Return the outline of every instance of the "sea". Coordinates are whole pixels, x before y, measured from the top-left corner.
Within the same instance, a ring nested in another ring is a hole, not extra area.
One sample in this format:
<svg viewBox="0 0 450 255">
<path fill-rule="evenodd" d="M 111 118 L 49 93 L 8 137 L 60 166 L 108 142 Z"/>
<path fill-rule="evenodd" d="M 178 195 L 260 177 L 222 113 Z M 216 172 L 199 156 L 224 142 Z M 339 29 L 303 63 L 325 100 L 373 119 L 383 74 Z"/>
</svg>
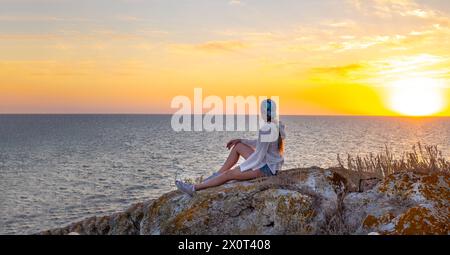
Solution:
<svg viewBox="0 0 450 255">
<path fill-rule="evenodd" d="M 256 132 L 207 131 L 199 132 L 175 132 L 171 127 L 171 115 L 0 115 L 0 234 L 31 234 L 47 229 L 64 226 L 81 219 L 96 215 L 104 215 L 123 210 L 134 203 L 156 198 L 165 193 L 175 189 L 174 179 L 195 178 L 208 175 L 218 170 L 228 154 L 225 144 L 232 138 L 256 138 Z M 329 167 L 337 165 L 337 154 L 344 155 L 348 153 L 355 155 L 382 152 L 387 145 L 395 154 L 405 152 L 418 142 L 431 145 L 437 145 L 445 157 L 450 158 L 450 117 L 432 117 L 420 118 L 398 117 L 336 116 L 281 116 L 281 121 L 285 122 L 287 135 L 285 143 L 285 169 L 314 166 Z"/>
</svg>

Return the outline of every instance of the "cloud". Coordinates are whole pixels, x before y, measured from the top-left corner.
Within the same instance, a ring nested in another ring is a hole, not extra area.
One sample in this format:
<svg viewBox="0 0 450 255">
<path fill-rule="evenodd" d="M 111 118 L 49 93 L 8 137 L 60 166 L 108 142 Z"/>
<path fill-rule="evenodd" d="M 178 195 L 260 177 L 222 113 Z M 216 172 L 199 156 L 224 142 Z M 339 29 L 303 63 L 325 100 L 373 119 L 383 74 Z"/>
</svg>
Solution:
<svg viewBox="0 0 450 255">
<path fill-rule="evenodd" d="M 110 29 L 101 29 L 97 30 L 94 30 L 83 32 L 76 30 L 61 30 L 53 31 L 46 33 L 0 33 L 0 40 L 25 41 L 46 40 L 50 41 L 61 40 L 69 40 L 73 42 L 78 42 L 85 41 L 89 42 L 94 41 L 105 41 L 110 42 L 116 40 L 118 41 L 123 40 L 146 40 L 150 39 L 159 38 L 167 35 L 169 32 L 161 30 L 141 29 L 133 31 L 127 32 L 123 32 Z"/>
<path fill-rule="evenodd" d="M 414 16 L 418 17 L 423 18 L 433 17 L 436 16 L 435 12 L 431 10 L 426 11 L 421 9 L 415 9 L 413 10 L 407 10 L 406 12 L 400 13 L 400 15 L 405 16 Z"/>
<path fill-rule="evenodd" d="M 15 73 L 17 78 L 23 76 L 26 80 L 32 76 L 76 76 L 85 75 L 89 73 L 93 73 L 95 71 L 93 69 L 95 65 L 90 62 L 82 61 L 78 61 L 64 62 L 53 60 L 18 60 L 14 61 L 0 61 L 0 76 L 4 75 L 8 75 L 10 73 Z"/>
<path fill-rule="evenodd" d="M 355 64 L 351 64 L 339 66 L 335 66 L 317 67 L 311 69 L 311 72 L 316 75 L 324 75 L 322 74 L 331 75 L 336 75 L 344 77 L 346 77 L 350 74 L 357 71 L 361 70 L 366 67 L 366 65 L 361 63 L 353 63 Z"/>
<path fill-rule="evenodd" d="M 231 0 L 227 3 L 230 5 L 235 6 L 243 5 L 244 3 L 240 0 Z"/>
<path fill-rule="evenodd" d="M 222 38 L 230 38 L 227 40 L 235 40 L 255 43 L 259 43 L 272 41 L 278 41 L 289 40 L 292 34 L 287 35 L 282 31 L 272 31 L 266 30 L 262 31 L 254 30 L 228 29 L 226 30 L 216 30 L 212 31 L 213 34 L 218 36 Z"/>
<path fill-rule="evenodd" d="M 195 48 L 202 51 L 214 52 L 221 51 L 232 51 L 242 49 L 247 47 L 247 45 L 240 41 L 211 41 L 202 44 L 196 45 Z"/>
<path fill-rule="evenodd" d="M 343 81 L 347 83 L 351 82 L 355 83 L 366 84 L 377 86 L 385 86 L 392 81 L 403 79 L 406 77 L 428 77 L 434 79 L 443 80 L 447 79 L 450 72 L 449 66 L 450 62 L 450 57 L 427 54 L 414 54 L 412 55 L 403 55 L 377 59 L 369 61 L 363 61 L 337 66 L 322 66 L 314 67 L 309 70 L 309 77 L 311 81 L 339 83 Z"/>
<path fill-rule="evenodd" d="M 396 36 L 376 35 L 378 36 L 367 36 L 358 38 L 345 36 L 340 38 L 344 41 L 334 42 L 330 42 L 325 46 L 319 48 L 319 50 L 333 50 L 336 52 L 341 52 L 351 50 L 361 50 L 365 49 L 398 39 Z"/>
<path fill-rule="evenodd" d="M 36 34 L 34 33 L 22 34 L 2 33 L 4 34 L 0 34 L 0 39 L 3 40 L 23 41 L 45 40 L 53 40 L 61 38 L 61 35 L 60 35 L 53 33 L 48 33 Z"/>
<path fill-rule="evenodd" d="M 415 50 L 422 49 L 431 50 L 448 49 L 443 42 L 450 40 L 450 28 L 436 24 L 426 26 L 422 25 L 414 29 L 414 25 L 409 31 L 408 28 L 403 28 L 401 33 L 395 33 L 395 31 L 381 32 L 374 31 L 372 35 L 357 34 L 357 33 L 352 34 L 348 31 L 333 33 L 327 36 L 326 34 L 319 34 L 322 42 L 318 47 L 313 49 L 317 51 L 332 52 L 344 52 L 354 50 L 363 50 L 377 47 L 376 49 L 384 52 L 388 51 L 403 50 Z"/>
<path fill-rule="evenodd" d="M 4 15 L 0 16 L 0 21 L 7 22 L 82 22 L 93 21 L 93 20 L 85 18 L 75 17 L 69 17 L 47 16 L 38 16 L 34 15 L 28 16 L 22 16 L 16 15 L 12 16 L 8 15 Z"/>
<path fill-rule="evenodd" d="M 440 68 L 446 72 L 450 71 L 448 67 L 444 65 L 449 63 L 450 59 L 449 57 L 433 55 L 431 54 L 417 54 L 415 55 L 396 56 L 384 59 L 371 62 L 371 65 L 377 69 L 382 76 L 409 74 L 424 72 L 429 70 L 433 70 L 438 71 Z"/>
<path fill-rule="evenodd" d="M 327 26 L 334 28 L 352 28 L 356 27 L 356 23 L 354 21 L 350 20 L 345 20 L 343 21 L 335 21 L 325 22 L 324 25 Z"/>
<path fill-rule="evenodd" d="M 423 6 L 419 4 L 412 0 L 347 0 L 346 2 L 351 6 L 364 15 L 375 16 L 382 18 L 387 18 L 397 16 L 407 17 L 428 18 L 433 18 L 439 16 L 438 12 Z"/>
<path fill-rule="evenodd" d="M 248 47 L 248 45 L 241 41 L 209 41 L 204 43 L 198 44 L 173 44 L 172 43 L 171 48 L 184 51 L 196 51 L 210 53 L 220 53 L 233 52 L 238 50 L 243 49 Z"/>
<path fill-rule="evenodd" d="M 119 15 L 115 18 L 117 18 L 117 20 L 122 21 L 131 22 L 144 21 L 144 19 L 134 16 L 126 15 Z"/>
</svg>

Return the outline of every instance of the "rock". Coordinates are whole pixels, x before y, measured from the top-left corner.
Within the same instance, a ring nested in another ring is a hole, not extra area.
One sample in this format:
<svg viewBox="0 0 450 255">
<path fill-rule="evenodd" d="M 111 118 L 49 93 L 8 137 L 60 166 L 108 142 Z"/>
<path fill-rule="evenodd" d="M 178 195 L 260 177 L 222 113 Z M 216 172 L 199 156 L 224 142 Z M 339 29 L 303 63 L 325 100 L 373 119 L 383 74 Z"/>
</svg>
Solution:
<svg viewBox="0 0 450 255">
<path fill-rule="evenodd" d="M 146 209 L 141 226 L 141 234 L 291 234 L 295 233 L 308 234 L 318 234 L 327 212 L 332 212 L 336 210 L 339 193 L 345 189 L 344 180 L 330 171 L 318 169 L 319 170 L 294 170 L 283 172 L 279 176 L 246 182 L 237 182 L 199 192 L 192 198 L 178 192 L 172 192 L 163 196 Z"/>
<path fill-rule="evenodd" d="M 93 217 L 74 223 L 73 223 L 66 227 L 53 229 L 41 232 L 42 235 L 62 235 L 74 232 L 84 235 L 138 235 L 143 214 L 143 208 L 153 201 L 152 200 L 145 203 L 134 204 L 124 212 L 115 213 L 109 216 Z"/>
<path fill-rule="evenodd" d="M 315 168 L 313 169 L 298 169 L 281 172 L 278 176 L 274 177 L 242 182 L 235 182 L 211 189 L 200 191 L 192 198 L 178 191 L 172 191 L 153 201 L 134 205 L 124 212 L 102 217 L 92 217 L 65 227 L 42 232 L 39 234 L 66 234 L 72 232 L 91 235 L 106 234 L 270 234 L 319 234 L 324 228 L 328 215 L 336 211 L 341 195 L 345 189 L 346 180 L 339 175 L 329 170 Z"/>
<path fill-rule="evenodd" d="M 359 192 L 365 192 L 372 189 L 381 181 L 379 178 L 373 177 L 374 178 L 362 179 L 359 182 Z"/>
<path fill-rule="evenodd" d="M 373 179 L 368 175 L 362 177 L 371 181 L 361 189 L 361 177 L 357 178 L 347 171 L 332 169 L 322 169 L 315 167 L 306 169 L 295 169 L 283 171 L 277 176 L 249 181 L 228 183 L 222 186 L 200 191 L 192 198 L 178 191 L 169 192 L 157 199 L 133 205 L 125 211 L 106 216 L 89 218 L 62 228 L 44 231 L 39 234 L 65 234 L 76 232 L 83 235 L 124 234 L 130 235 L 141 234 L 147 235 L 168 234 L 370 234 L 374 233 L 385 234 L 449 234 L 449 175 L 443 173 L 423 174 L 408 172 L 394 174 L 381 181 Z"/>
<path fill-rule="evenodd" d="M 345 216 L 345 220 L 347 224 L 352 225 L 357 229 L 356 233 L 363 234 L 371 232 L 378 232 L 382 234 L 444 234 L 446 235 L 450 233 L 450 209 L 449 205 L 450 191 L 450 179 L 447 173 L 425 173 L 399 172 L 391 175 L 379 183 L 371 190 L 361 193 L 351 193 L 344 198 Z"/>
</svg>

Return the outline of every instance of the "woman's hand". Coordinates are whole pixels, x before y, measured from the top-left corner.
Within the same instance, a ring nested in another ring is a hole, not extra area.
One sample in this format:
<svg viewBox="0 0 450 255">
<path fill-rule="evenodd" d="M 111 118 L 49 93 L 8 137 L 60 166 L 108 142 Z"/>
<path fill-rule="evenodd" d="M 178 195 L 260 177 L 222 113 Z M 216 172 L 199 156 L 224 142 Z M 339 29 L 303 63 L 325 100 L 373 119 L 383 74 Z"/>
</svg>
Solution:
<svg viewBox="0 0 450 255">
<path fill-rule="evenodd" d="M 226 146 L 228 150 L 229 148 L 229 150 L 231 149 L 237 144 L 241 142 L 241 140 L 239 139 L 234 139 L 230 141 L 229 141 Z"/>
</svg>

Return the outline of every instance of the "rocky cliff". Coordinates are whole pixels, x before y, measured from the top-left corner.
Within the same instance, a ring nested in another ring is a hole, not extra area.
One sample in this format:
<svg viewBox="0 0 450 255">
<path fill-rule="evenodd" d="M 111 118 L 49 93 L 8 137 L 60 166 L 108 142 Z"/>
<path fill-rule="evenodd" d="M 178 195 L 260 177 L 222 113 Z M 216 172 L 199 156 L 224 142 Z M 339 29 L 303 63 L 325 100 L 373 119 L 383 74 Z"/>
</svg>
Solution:
<svg viewBox="0 0 450 255">
<path fill-rule="evenodd" d="M 39 234 L 67 234 L 73 232 L 81 234 L 252 234 L 366 234 L 370 232 L 377 232 L 381 234 L 449 234 L 450 230 L 449 209 L 450 187 L 449 175 L 444 173 L 431 173 L 427 174 L 407 172 L 397 173 L 381 180 L 368 176 L 362 178 L 343 170 L 331 169 L 309 168 L 282 171 L 278 176 L 249 181 L 232 183 L 199 192 L 192 198 L 177 191 L 170 192 L 155 200 L 135 204 L 123 212 L 107 216 L 89 218 L 65 227 L 44 231 Z"/>
</svg>

